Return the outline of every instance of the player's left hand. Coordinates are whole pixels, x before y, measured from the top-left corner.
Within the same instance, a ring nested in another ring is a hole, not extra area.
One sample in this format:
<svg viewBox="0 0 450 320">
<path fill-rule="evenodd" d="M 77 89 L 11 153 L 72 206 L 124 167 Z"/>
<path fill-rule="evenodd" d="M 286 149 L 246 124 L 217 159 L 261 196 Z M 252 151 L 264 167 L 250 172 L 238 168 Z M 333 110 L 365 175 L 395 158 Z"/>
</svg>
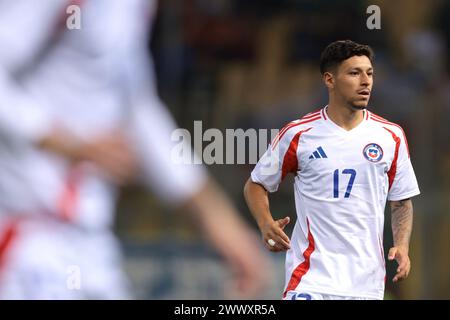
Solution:
<svg viewBox="0 0 450 320">
<path fill-rule="evenodd" d="M 397 247 L 393 247 L 389 250 L 388 259 L 391 261 L 395 259 L 398 263 L 398 267 L 396 271 L 396 274 L 393 279 L 393 282 L 397 282 L 403 280 L 407 278 L 409 274 L 411 266 L 410 259 L 408 255 L 408 248 L 400 246 L 395 246 Z"/>
</svg>

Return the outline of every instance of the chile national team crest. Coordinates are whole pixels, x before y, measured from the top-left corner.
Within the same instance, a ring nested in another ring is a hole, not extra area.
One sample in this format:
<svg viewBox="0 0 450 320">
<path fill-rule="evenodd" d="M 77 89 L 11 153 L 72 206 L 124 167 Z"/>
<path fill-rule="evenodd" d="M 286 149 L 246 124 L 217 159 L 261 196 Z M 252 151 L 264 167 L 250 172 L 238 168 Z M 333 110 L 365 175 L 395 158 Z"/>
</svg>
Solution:
<svg viewBox="0 0 450 320">
<path fill-rule="evenodd" d="M 374 143 L 369 143 L 371 144 L 366 145 L 363 151 L 364 156 L 368 161 L 373 162 L 378 162 L 382 159 L 383 155 L 383 149 L 378 144 Z"/>
</svg>

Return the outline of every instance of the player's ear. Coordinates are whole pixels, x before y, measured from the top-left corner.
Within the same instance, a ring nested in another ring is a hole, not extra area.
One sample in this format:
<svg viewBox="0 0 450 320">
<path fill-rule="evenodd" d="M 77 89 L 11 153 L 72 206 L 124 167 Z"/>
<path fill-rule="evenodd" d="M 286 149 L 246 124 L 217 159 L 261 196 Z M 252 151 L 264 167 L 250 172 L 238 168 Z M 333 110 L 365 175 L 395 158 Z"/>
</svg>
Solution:
<svg viewBox="0 0 450 320">
<path fill-rule="evenodd" d="M 330 72 L 324 72 L 322 76 L 322 78 L 324 82 L 328 89 L 333 89 L 334 87 L 334 77 L 332 73 Z"/>
</svg>

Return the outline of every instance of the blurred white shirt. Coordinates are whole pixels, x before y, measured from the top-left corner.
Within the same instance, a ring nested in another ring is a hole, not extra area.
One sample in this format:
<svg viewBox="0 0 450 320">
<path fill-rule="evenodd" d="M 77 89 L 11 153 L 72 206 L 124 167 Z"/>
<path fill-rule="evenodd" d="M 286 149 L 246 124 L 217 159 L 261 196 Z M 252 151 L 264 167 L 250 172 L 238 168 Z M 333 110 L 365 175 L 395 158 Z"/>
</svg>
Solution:
<svg viewBox="0 0 450 320">
<path fill-rule="evenodd" d="M 0 80 L 0 211 L 1 215 L 22 214 L 35 214 L 59 215 L 62 198 L 67 197 L 68 181 L 72 168 L 66 160 L 36 149 L 32 142 L 46 133 L 55 125 L 64 127 L 83 139 L 88 140 L 98 134 L 114 128 L 126 129 L 132 140 L 144 168 L 143 181 L 163 199 L 173 204 L 185 200 L 203 185 L 205 174 L 201 167 L 190 165 L 174 165 L 170 160 L 171 143 L 170 135 L 177 126 L 157 96 L 152 62 L 148 50 L 148 37 L 151 22 L 156 6 L 154 1 L 140 0 L 106 0 L 84 1 L 81 6 L 81 29 L 68 30 L 65 23 L 68 16 L 65 11 L 71 1 L 51 0 L 45 1 L 19 0 L 15 1 L 0 1 Z M 78 177 L 71 201 L 73 222 L 91 228 L 109 228 L 113 221 L 115 190 L 94 166 L 85 163 Z"/>
</svg>

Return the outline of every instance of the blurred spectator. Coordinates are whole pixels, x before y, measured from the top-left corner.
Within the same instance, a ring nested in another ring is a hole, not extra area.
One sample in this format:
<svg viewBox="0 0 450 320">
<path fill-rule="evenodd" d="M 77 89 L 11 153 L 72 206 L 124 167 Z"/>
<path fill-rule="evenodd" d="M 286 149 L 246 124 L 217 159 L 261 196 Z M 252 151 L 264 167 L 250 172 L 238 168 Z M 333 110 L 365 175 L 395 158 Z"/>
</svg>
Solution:
<svg viewBox="0 0 450 320">
<path fill-rule="evenodd" d="M 398 286 L 398 292 L 389 292 L 388 298 L 446 298 L 450 296 L 448 256 L 441 252 L 447 252 L 450 245 L 446 231 L 450 228 L 448 217 L 450 180 L 449 131 L 450 112 L 449 57 L 450 29 L 447 23 L 450 5 L 446 0 L 431 0 L 425 4 L 419 0 L 386 1 L 382 0 L 341 1 L 334 3 L 323 0 L 244 1 L 164 0 L 161 5 L 153 40 L 159 88 L 163 98 L 182 127 L 190 128 L 194 120 L 203 120 L 204 127 L 235 128 L 275 128 L 280 126 L 281 118 L 290 118 L 312 110 L 312 106 L 325 104 L 326 92 L 311 91 L 310 88 L 317 88 L 320 75 L 311 58 L 328 39 L 353 38 L 372 45 L 377 53 L 375 59 L 376 70 L 373 103 L 375 113 L 396 121 L 404 127 L 411 143 L 411 153 L 423 194 L 417 201 L 415 223 L 417 227 L 412 235 L 413 272 L 408 280 Z M 251 166 L 218 166 L 212 167 L 214 173 L 229 189 L 237 204 L 245 208 L 240 190 L 234 187 L 243 183 L 250 172 Z M 273 210 L 278 212 L 291 215 L 292 192 L 288 186 L 282 186 L 279 193 L 273 196 Z M 432 50 L 428 50 L 421 39 L 444 39 L 443 59 L 447 64 L 441 75 L 427 73 L 442 62 L 429 60 L 439 57 L 439 46 L 432 40 Z M 366 26 L 368 5 L 379 5 L 381 12 L 381 30 L 369 30 Z M 177 227 L 195 238 L 195 232 L 188 230 L 182 219 L 172 220 L 164 213 L 159 217 L 156 209 L 152 218 L 152 226 L 158 225 L 155 220 L 163 218 L 168 227 Z M 139 226 L 139 233 L 147 227 L 142 215 L 134 223 L 127 211 L 119 217 L 129 225 Z M 421 55 L 407 56 L 411 46 L 420 47 Z M 261 118 L 262 111 L 272 108 L 277 111 Z M 424 53 L 428 61 L 416 60 Z M 269 64 L 274 78 L 261 78 L 269 76 Z M 385 234 L 389 243 L 390 232 L 388 228 Z M 424 30 L 428 35 L 417 38 Z M 270 41 L 262 36 L 272 34 Z M 267 83 L 275 84 L 276 88 L 271 88 Z M 278 288 L 272 288 L 275 297 Z M 388 276 L 394 272 L 388 268 Z"/>
<path fill-rule="evenodd" d="M 133 0 L 62 1 L 55 0 L 41 1 L 0 1 L 0 90 L 2 94 L 0 101 L 1 156 L 0 161 L 0 266 L 1 278 L 0 297 L 18 299 L 119 299 L 132 297 L 122 268 L 119 245 L 112 231 L 116 187 L 126 185 L 136 177 L 166 202 L 175 206 L 185 206 L 204 233 L 204 237 L 226 260 L 235 273 L 235 286 L 228 288 L 229 297 L 257 297 L 265 283 L 267 261 L 252 231 L 247 227 L 224 194 L 201 166 L 175 165 L 171 160 L 172 145 L 169 139 L 176 125 L 156 94 L 151 61 L 147 51 L 149 25 L 155 9 L 155 1 Z M 66 8 L 73 4 L 81 6 L 81 29 L 66 29 Z"/>
</svg>

